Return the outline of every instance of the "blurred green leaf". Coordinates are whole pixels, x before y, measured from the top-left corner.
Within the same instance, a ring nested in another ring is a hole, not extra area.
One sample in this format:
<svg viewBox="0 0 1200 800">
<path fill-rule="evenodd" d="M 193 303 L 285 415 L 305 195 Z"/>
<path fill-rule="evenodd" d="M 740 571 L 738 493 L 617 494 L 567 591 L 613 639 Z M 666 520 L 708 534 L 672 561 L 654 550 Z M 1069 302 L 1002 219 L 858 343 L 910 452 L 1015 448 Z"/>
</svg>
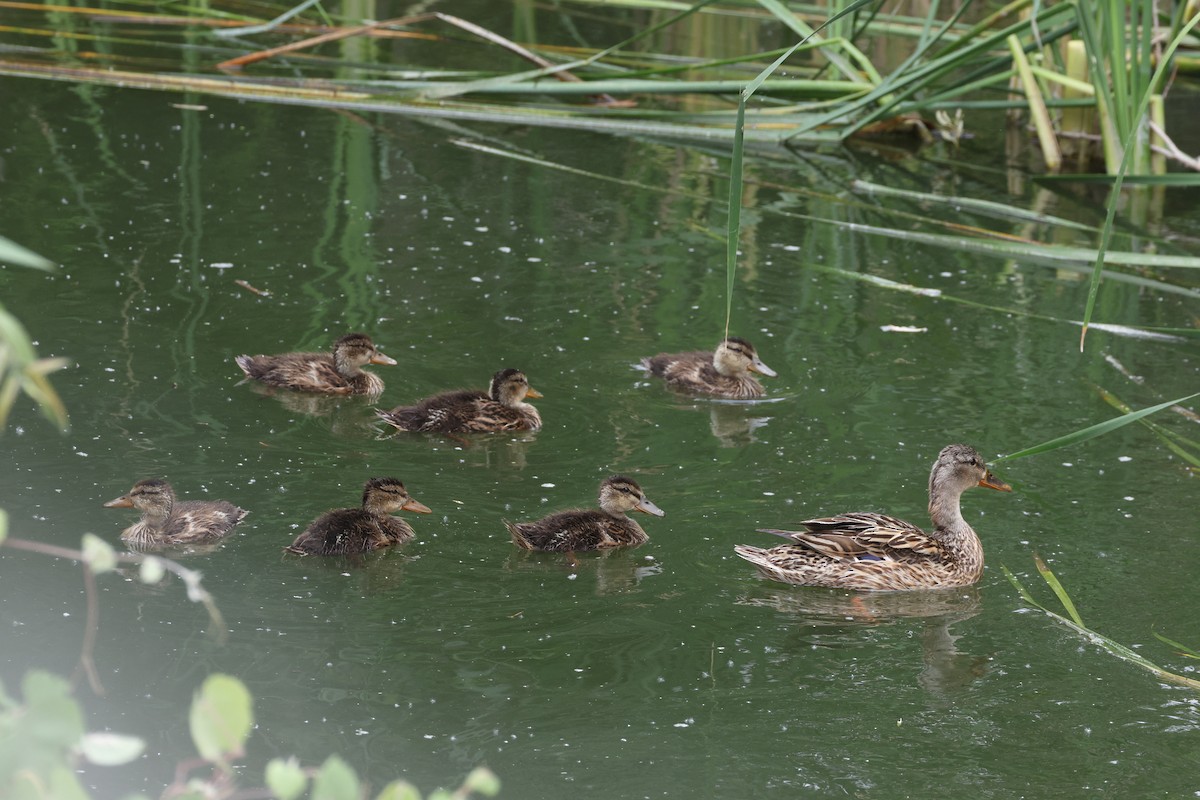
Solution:
<svg viewBox="0 0 1200 800">
<path fill-rule="evenodd" d="M 86 733 L 81 742 L 80 748 L 83 755 L 89 762 L 103 766 L 114 766 L 124 764 L 134 760 L 143 752 L 146 743 L 140 738 L 107 732 Z"/>
<path fill-rule="evenodd" d="M 496 796 L 500 790 L 500 782 L 498 778 L 492 771 L 485 767 L 477 767 L 469 773 L 463 784 L 463 789 L 490 797 Z"/>
<path fill-rule="evenodd" d="M 144 584 L 152 585 L 157 583 L 163 579 L 166 570 L 160 558 L 152 556 L 147 556 L 141 563 L 139 570 L 139 578 Z"/>
<path fill-rule="evenodd" d="M 82 713 L 77 702 L 70 696 L 70 685 L 61 677 L 39 670 L 32 670 L 24 676 L 22 687 L 27 712 L 25 733 L 41 743 L 57 745 L 64 748 L 74 748 L 85 733 Z"/>
<path fill-rule="evenodd" d="M 304 771 L 300 766 L 295 758 L 284 759 L 276 758 L 268 763 L 265 774 L 267 786 L 280 800 L 293 800 L 301 795 L 307 787 L 308 779 Z"/>
<path fill-rule="evenodd" d="M 49 271 L 54 269 L 54 263 L 40 255 L 0 235 L 0 261 L 23 266 L 41 269 Z"/>
<path fill-rule="evenodd" d="M 313 782 L 312 800 L 359 800 L 359 782 L 354 770 L 339 757 L 333 754 L 324 762 Z"/>
<path fill-rule="evenodd" d="M 4 509 L 0 508 L 0 545 L 7 538 L 8 532 L 8 514 Z"/>
<path fill-rule="evenodd" d="M 422 800 L 420 792 L 410 783 L 406 781 L 398 780 L 390 783 L 377 795 L 376 800 Z"/>
<path fill-rule="evenodd" d="M 82 550 L 84 562 L 98 575 L 115 569 L 117 562 L 116 552 L 106 541 L 91 533 L 85 533 L 82 538 Z"/>
<path fill-rule="evenodd" d="M 194 697 L 189 720 L 192 738 L 200 755 L 207 760 L 226 766 L 228 760 L 240 757 L 253 724 L 252 701 L 249 692 L 241 681 L 231 676 L 218 673 L 208 677 Z"/>
</svg>

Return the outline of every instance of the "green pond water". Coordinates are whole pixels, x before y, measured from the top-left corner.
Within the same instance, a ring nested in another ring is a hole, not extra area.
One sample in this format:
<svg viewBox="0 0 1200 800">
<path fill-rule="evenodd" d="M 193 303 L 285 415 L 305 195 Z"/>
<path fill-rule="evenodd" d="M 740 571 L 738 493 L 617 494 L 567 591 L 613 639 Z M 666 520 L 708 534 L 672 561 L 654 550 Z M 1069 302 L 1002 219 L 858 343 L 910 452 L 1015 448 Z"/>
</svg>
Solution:
<svg viewBox="0 0 1200 800">
<path fill-rule="evenodd" d="M 219 549 L 179 557 L 201 572 L 226 621 L 222 640 L 176 580 L 148 588 L 129 575 L 102 575 L 95 663 L 106 694 L 78 689 L 91 725 L 145 737 L 148 754 L 127 768 L 85 770 L 97 797 L 158 792 L 193 749 L 185 720 L 193 691 L 214 671 L 238 675 L 255 695 L 255 720 L 242 785 L 258 786 L 267 760 L 292 753 L 312 765 L 337 752 L 377 787 L 398 776 L 425 788 L 456 784 L 477 764 L 497 772 L 507 797 L 1180 797 L 1200 793 L 1200 699 L 1102 651 L 1027 605 L 999 570 L 1006 564 L 1047 604 L 1054 601 L 1032 566 L 1035 552 L 1052 564 L 1090 625 L 1179 672 L 1191 664 L 1152 634 L 1200 646 L 1195 600 L 1200 550 L 1195 480 L 1149 430 L 1136 424 L 1086 444 L 996 466 L 1015 493 L 968 492 L 963 512 L 983 537 L 989 567 L 970 591 L 878 596 L 769 584 L 732 553 L 735 543 L 774 544 L 754 529 L 842 511 L 874 510 L 925 523 L 927 471 L 941 446 L 963 440 L 993 458 L 1114 416 L 1096 385 L 1141 408 L 1198 389 L 1198 345 L 1093 331 L 1081 356 L 1075 325 L 1087 295 L 1078 271 L 871 235 L 851 224 L 932 228 L 882 213 L 890 209 L 1090 246 L 1092 233 L 977 216 L 966 210 L 852 194 L 850 180 L 1008 202 L 1094 225 L 1103 218 L 1102 193 L 1040 188 L 1001 157 L 997 117 L 958 153 L 934 149 L 921 158 L 870 148 L 766 156 L 748 163 L 743 265 L 735 281 L 731 332 L 751 339 L 778 374 L 764 403 L 731 404 L 677 397 L 630 366 L 653 352 L 713 347 L 724 329 L 726 161 L 715 151 L 574 132 L 370 117 L 185 96 L 4 79 L 0 136 L 2 233 L 61 264 L 56 274 L 0 267 L 0 300 L 26 323 L 41 353 L 73 360 L 53 381 L 71 413 L 71 432 L 60 436 L 22 399 L 4 435 L 0 498 L 14 535 L 73 548 L 87 531 L 113 542 L 136 515 L 100 507 L 143 477 L 166 477 L 184 498 L 226 498 L 253 512 Z M 366 331 L 400 365 L 380 368 L 386 407 L 454 387 L 482 387 L 497 368 L 519 366 L 541 393 L 542 432 L 469 440 L 389 435 L 373 424 L 370 401 L 268 396 L 240 383 L 235 354 L 323 348 L 348 330 Z M 9 688 L 32 666 L 70 674 L 81 650 L 86 604 L 78 564 L 0 549 L 0 677 Z M 593 503 L 598 482 L 613 471 L 633 475 L 667 516 L 641 519 L 651 541 L 639 550 L 577 559 L 517 552 L 501 523 Z M 280 549 L 323 510 L 355 504 L 367 477 L 397 475 L 433 515 L 409 515 L 417 540 L 361 562 L 284 558 Z M 1178 292 L 1107 281 L 1099 294 L 1098 322 L 1187 328 L 1199 309 L 1191 275 L 1158 274 Z M 1135 231 L 1167 253 L 1198 254 L 1200 194 L 1172 189 L 1161 222 Z M 460 146 L 462 138 L 643 186 L 578 176 Z M 837 269 L 940 291 L 918 294 L 849 278 Z M 1195 438 L 1195 424 L 1167 412 L 1158 421 Z"/>
</svg>

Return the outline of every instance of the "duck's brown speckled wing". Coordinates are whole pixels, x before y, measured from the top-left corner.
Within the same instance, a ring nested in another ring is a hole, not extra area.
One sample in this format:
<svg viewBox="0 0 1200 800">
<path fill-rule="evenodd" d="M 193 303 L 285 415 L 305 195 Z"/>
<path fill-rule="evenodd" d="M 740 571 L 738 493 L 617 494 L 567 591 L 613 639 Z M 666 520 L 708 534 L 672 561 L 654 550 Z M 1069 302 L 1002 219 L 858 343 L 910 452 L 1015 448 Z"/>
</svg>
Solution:
<svg viewBox="0 0 1200 800">
<path fill-rule="evenodd" d="M 525 549 L 555 552 L 584 551 L 623 546 L 635 546 L 644 542 L 646 537 L 640 526 L 626 518 L 618 518 L 599 511 L 574 510 L 555 513 L 538 521 L 521 523 L 506 523 L 515 544 Z"/>
<path fill-rule="evenodd" d="M 850 513 L 803 521 L 804 531 L 790 531 L 774 529 L 760 529 L 788 539 L 797 544 L 807 547 L 828 558 L 837 559 L 888 559 L 903 558 L 913 555 L 940 556 L 943 551 L 939 542 L 917 526 L 894 517 L 875 513 Z"/>
<path fill-rule="evenodd" d="M 941 542 L 916 526 L 893 517 L 871 513 L 853 513 L 804 521 L 805 531 L 761 530 L 788 538 L 793 543 L 770 548 L 735 545 L 735 553 L 755 565 L 764 576 L 786 583 L 866 590 L 923 589 L 962 585 L 972 582 L 956 568 L 952 556 Z"/>
</svg>

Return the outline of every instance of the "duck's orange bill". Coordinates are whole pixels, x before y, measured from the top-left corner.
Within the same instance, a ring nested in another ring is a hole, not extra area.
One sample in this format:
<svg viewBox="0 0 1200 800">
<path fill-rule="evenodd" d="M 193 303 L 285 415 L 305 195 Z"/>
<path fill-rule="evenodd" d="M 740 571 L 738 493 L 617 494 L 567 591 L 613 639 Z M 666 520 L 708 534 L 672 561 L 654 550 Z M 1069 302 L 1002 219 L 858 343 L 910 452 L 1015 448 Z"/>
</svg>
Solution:
<svg viewBox="0 0 1200 800">
<path fill-rule="evenodd" d="M 427 514 L 432 513 L 431 509 L 416 500 L 410 498 L 401 508 L 404 510 L 419 513 Z"/>
<path fill-rule="evenodd" d="M 103 507 L 108 508 L 130 508 L 135 506 L 129 496 L 126 495 L 107 502 L 103 504 Z"/>
<path fill-rule="evenodd" d="M 397 364 L 396 360 L 381 353 L 376 352 L 375 355 L 371 358 L 369 363 L 379 365 L 395 365 Z"/>
<path fill-rule="evenodd" d="M 538 399 L 543 398 L 543 395 L 535 389 L 531 387 L 528 387 L 526 393 L 526 397 L 534 399 Z"/>
<path fill-rule="evenodd" d="M 988 470 L 984 477 L 979 481 L 978 486 L 989 488 L 1000 491 L 1007 492 L 1012 492 L 1012 486 L 998 479 Z"/>
</svg>

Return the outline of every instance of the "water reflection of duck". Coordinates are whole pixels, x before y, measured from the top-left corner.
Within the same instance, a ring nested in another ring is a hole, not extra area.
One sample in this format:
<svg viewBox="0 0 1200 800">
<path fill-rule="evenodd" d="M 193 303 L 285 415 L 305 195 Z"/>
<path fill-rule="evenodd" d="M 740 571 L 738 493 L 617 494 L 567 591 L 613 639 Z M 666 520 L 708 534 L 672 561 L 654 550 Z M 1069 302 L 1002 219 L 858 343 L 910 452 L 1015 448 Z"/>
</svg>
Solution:
<svg viewBox="0 0 1200 800">
<path fill-rule="evenodd" d="M 405 520 L 391 516 L 391 512 L 405 510 L 417 513 L 431 513 L 431 509 L 410 497 L 402 482 L 395 478 L 372 478 L 365 483 L 361 508 L 346 508 L 329 511 L 319 517 L 304 530 L 285 551 L 300 555 L 342 555 L 366 552 L 406 542 L 414 538 L 415 532 Z"/>
<path fill-rule="evenodd" d="M 982 610 L 982 598 L 978 587 L 958 587 L 950 589 L 915 592 L 878 592 L 869 594 L 832 590 L 763 589 L 738 599 L 737 604 L 771 608 L 827 632 L 840 630 L 845 633 L 841 643 L 846 645 L 862 641 L 861 633 L 854 632 L 863 626 L 887 625 L 917 619 L 922 623 L 920 639 L 923 667 L 917 675 L 917 682 L 929 692 L 939 695 L 950 695 L 972 684 L 986 673 L 989 658 L 959 652 L 955 641 L 961 637 L 950 632 L 950 626 L 975 616 Z M 819 637 L 821 645 L 832 646 L 828 633 Z"/>
<path fill-rule="evenodd" d="M 299 391 L 341 395 L 360 394 L 377 395 L 383 392 L 384 384 L 378 376 L 360 369 L 366 364 L 395 365 L 395 360 L 378 352 L 371 338 L 362 333 L 352 333 L 341 337 L 335 343 L 332 353 L 295 352 L 276 355 L 240 355 L 234 359 L 247 377 L 269 385 Z"/>
<path fill-rule="evenodd" d="M 618 547 L 636 547 L 646 542 L 649 538 L 639 524 L 627 516 L 628 511 L 637 511 L 656 516 L 664 516 L 664 512 L 648 499 L 639 485 L 628 477 L 613 475 L 601 482 L 599 493 L 599 510 L 571 510 L 556 513 L 537 521 L 521 523 L 505 523 L 515 544 L 523 549 L 556 552 L 590 551 Z"/>
<path fill-rule="evenodd" d="M 711 433 L 719 440 L 722 447 L 737 447 L 757 441 L 754 431 L 769 424 L 770 416 L 750 416 L 747 411 L 750 407 L 745 404 L 707 403 L 709 407 Z M 755 405 L 756 410 L 762 406 Z"/>
<path fill-rule="evenodd" d="M 127 494 L 103 504 L 106 508 L 137 508 L 142 515 L 139 521 L 122 532 L 121 539 L 132 548 L 140 549 L 183 546 L 214 543 L 229 533 L 248 512 L 224 500 L 210 501 L 177 501 L 170 483 L 159 479 L 145 479 L 137 482 Z"/>
<path fill-rule="evenodd" d="M 700 351 L 673 354 L 663 353 L 642 359 L 641 366 L 655 376 L 664 378 L 669 386 L 687 391 L 732 399 L 748 399 L 760 397 L 764 394 L 763 386 L 751 372 L 774 378 L 777 373 L 762 362 L 753 346 L 745 339 L 730 337 L 722 341 L 714 352 Z"/>
<path fill-rule="evenodd" d="M 1010 492 L 1012 487 L 993 477 L 976 450 L 966 445 L 949 445 L 941 451 L 931 471 L 929 486 L 929 512 L 935 528 L 928 533 L 908 522 L 877 513 L 852 513 L 801 522 L 806 531 L 761 530 L 788 538 L 794 543 L 768 549 L 739 545 L 734 550 L 740 557 L 754 564 L 764 576 L 787 583 L 864 590 L 929 589 L 970 585 L 979 579 L 983 566 L 983 550 L 978 536 L 961 515 L 960 494 L 974 485 Z"/>
<path fill-rule="evenodd" d="M 475 390 L 462 390 L 444 393 L 423 399 L 413 406 L 400 406 L 388 411 L 377 410 L 378 417 L 399 430 L 414 432 L 449 433 L 536 430 L 541 428 L 542 423 L 537 408 L 523 401 L 527 398 L 542 398 L 541 394 L 531 387 L 524 373 L 515 369 L 503 369 L 493 376 L 487 393 Z"/>
</svg>

